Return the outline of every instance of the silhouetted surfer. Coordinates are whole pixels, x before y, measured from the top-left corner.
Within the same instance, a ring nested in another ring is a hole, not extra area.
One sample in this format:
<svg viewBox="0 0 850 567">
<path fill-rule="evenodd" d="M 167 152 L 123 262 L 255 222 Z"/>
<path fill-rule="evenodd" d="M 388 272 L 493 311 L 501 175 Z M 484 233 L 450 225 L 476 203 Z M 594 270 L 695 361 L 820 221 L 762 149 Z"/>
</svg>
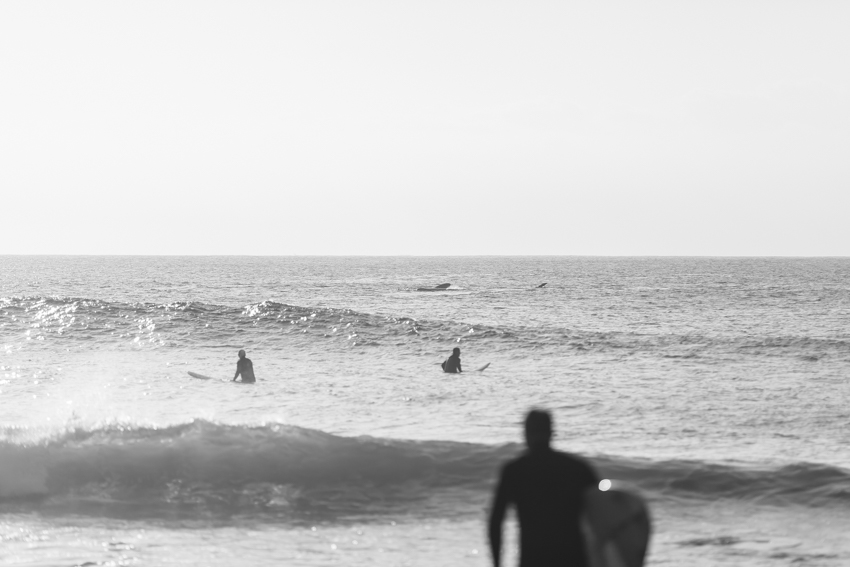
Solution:
<svg viewBox="0 0 850 567">
<path fill-rule="evenodd" d="M 462 372 L 460 356 L 460 348 L 454 348 L 450 357 L 445 360 L 442 364 L 443 371 L 447 373 L 460 373 Z"/>
<path fill-rule="evenodd" d="M 246 383 L 254 383 L 255 379 L 252 362 L 251 360 L 247 358 L 244 350 L 240 350 L 238 353 L 239 359 L 237 366 L 236 372 L 232 381 L 234 381 L 241 375 L 241 382 Z"/>
<path fill-rule="evenodd" d="M 552 431 L 551 416 L 547 411 L 531 410 L 525 419 L 525 437 L 528 449 L 523 455 L 507 463 L 502 469 L 491 509 L 489 523 L 489 538 L 494 567 L 499 567 L 501 562 L 502 525 L 507 507 L 512 504 L 516 506 L 520 527 L 520 567 L 587 567 L 585 546 L 580 527 L 580 517 L 582 513 L 583 491 L 599 482 L 597 476 L 589 464 L 572 455 L 552 450 L 550 446 Z"/>
</svg>

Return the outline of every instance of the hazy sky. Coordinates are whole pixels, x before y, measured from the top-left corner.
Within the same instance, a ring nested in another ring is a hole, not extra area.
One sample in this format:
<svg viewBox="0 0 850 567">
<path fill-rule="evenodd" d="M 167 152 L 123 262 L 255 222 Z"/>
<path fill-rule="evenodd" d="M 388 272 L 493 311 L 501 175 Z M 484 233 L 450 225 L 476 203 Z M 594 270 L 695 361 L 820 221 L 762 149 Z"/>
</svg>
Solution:
<svg viewBox="0 0 850 567">
<path fill-rule="evenodd" d="M 429 1 L 40 2 L 23 0 L 0 2 L 0 253 L 173 254 L 449 254 L 850 255 L 850 2 L 772 1 L 571 2 Z"/>
</svg>

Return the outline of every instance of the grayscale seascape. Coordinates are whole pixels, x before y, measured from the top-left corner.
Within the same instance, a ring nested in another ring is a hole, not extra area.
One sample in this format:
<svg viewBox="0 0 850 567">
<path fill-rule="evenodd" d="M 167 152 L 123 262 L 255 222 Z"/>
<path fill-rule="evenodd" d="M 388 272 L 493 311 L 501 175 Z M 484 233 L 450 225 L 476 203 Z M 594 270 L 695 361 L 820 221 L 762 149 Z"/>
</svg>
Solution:
<svg viewBox="0 0 850 567">
<path fill-rule="evenodd" d="M 0 267 L 0 563 L 10 565 L 488 566 L 484 519 L 498 467 L 521 450 L 519 421 L 530 406 L 545 406 L 554 412 L 557 447 L 584 455 L 606 476 L 636 485 L 649 501 L 655 529 L 647 565 L 845 566 L 850 560 L 850 260 L 829 258 L 405 257 L 129 257 L 1 256 Z M 253 386 L 229 383 L 240 347 L 252 357 L 258 381 Z M 455 346 L 461 347 L 465 370 L 492 363 L 483 373 L 442 374 L 439 364 Z M 516 560 L 513 527 L 508 532 L 508 566 Z M 452 288 L 434 293 L 415 290 L 449 282 Z M 189 370 L 214 380 L 191 379 Z"/>
<path fill-rule="evenodd" d="M 663 0 L 653 2 L 293 0 L 5 0 L 0 12 L 0 567 L 850 567 L 850 32 L 850 2 Z"/>
</svg>

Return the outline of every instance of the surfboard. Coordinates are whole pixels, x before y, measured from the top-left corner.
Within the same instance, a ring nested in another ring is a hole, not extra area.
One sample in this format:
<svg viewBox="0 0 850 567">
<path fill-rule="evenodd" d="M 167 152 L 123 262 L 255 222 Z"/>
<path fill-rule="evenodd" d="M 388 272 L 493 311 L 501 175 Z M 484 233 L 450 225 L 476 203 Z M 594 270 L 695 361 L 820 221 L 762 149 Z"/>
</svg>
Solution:
<svg viewBox="0 0 850 567">
<path fill-rule="evenodd" d="M 490 364 L 489 362 L 484 365 L 478 368 L 473 370 L 475 372 L 481 372 L 488 368 L 489 367 L 491 363 Z M 442 368 L 445 363 L 445 362 L 441 363 L 440 362 Z"/>
<path fill-rule="evenodd" d="M 643 567 L 651 532 L 651 522 L 646 503 L 636 492 L 609 480 L 604 480 L 585 493 L 585 510 L 583 523 L 590 567 Z"/>
<path fill-rule="evenodd" d="M 193 372 L 189 371 L 188 374 L 192 377 L 197 379 L 208 380 L 215 379 L 208 376 L 203 375 Z"/>
<path fill-rule="evenodd" d="M 236 381 L 223 379 L 219 379 L 207 376 L 197 373 L 189 371 L 188 374 L 193 378 L 204 380 L 211 380 L 227 382 L 237 384 L 253 384 L 256 382 L 250 382 Z"/>
</svg>

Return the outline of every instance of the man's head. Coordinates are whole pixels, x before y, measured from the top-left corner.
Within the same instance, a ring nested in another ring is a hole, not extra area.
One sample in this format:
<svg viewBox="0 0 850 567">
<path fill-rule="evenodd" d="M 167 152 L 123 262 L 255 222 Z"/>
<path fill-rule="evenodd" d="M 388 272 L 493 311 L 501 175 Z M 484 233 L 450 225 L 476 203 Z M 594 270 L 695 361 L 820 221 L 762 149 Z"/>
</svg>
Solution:
<svg viewBox="0 0 850 567">
<path fill-rule="evenodd" d="M 238 353 L 239 358 L 241 359 L 246 357 L 246 353 L 245 350 L 239 350 Z"/>
<path fill-rule="evenodd" d="M 532 449 L 548 448 L 552 435 L 552 422 L 551 415 L 546 410 L 532 409 L 527 415 L 525 421 L 525 437 L 528 447 Z"/>
<path fill-rule="evenodd" d="M 455 347 L 452 352 L 453 355 L 459 356 L 461 351 L 460 350 L 459 348 Z"/>
</svg>

